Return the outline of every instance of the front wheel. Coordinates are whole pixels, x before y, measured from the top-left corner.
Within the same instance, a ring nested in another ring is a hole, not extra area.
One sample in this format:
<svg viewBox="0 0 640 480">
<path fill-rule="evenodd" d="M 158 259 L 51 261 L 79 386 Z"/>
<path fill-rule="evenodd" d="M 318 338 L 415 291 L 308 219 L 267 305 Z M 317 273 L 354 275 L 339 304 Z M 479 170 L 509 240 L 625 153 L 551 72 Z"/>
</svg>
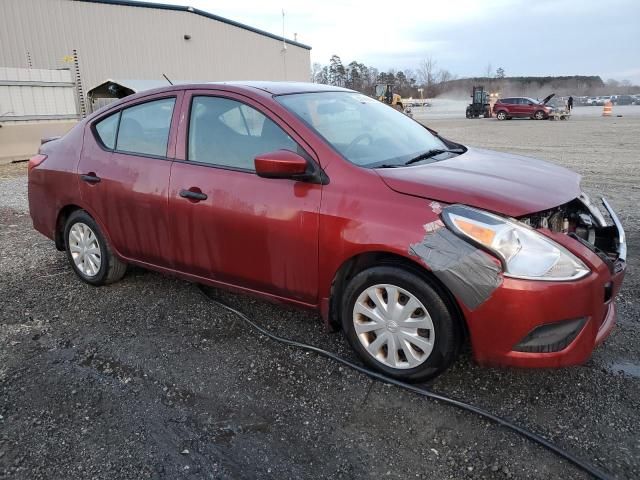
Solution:
<svg viewBox="0 0 640 480">
<path fill-rule="evenodd" d="M 508 117 L 507 116 L 505 111 L 499 111 L 498 113 L 497 111 L 496 118 L 499 120 L 504 120 Z"/>
<path fill-rule="evenodd" d="M 342 326 L 348 340 L 365 364 L 399 380 L 414 382 L 424 381 L 441 373 L 455 360 L 461 341 L 461 334 L 454 316 L 441 296 L 426 280 L 411 272 L 391 266 L 382 266 L 368 269 L 356 275 L 348 284 L 343 295 L 342 312 Z"/>
<path fill-rule="evenodd" d="M 90 284 L 98 286 L 114 282 L 121 279 L 126 271 L 126 265 L 115 256 L 96 222 L 88 213 L 82 210 L 77 210 L 70 215 L 66 223 L 64 233 L 67 257 L 74 271 L 81 279 Z"/>
<path fill-rule="evenodd" d="M 534 119 L 539 120 L 543 120 L 545 117 L 545 113 L 541 110 L 537 110 L 534 115 Z"/>
</svg>

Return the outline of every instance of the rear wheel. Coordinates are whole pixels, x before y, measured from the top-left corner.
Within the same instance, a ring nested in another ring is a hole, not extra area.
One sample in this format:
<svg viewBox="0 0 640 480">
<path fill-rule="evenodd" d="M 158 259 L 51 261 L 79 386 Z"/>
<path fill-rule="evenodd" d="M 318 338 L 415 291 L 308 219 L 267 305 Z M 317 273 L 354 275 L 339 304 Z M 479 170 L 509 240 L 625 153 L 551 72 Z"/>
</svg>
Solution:
<svg viewBox="0 0 640 480">
<path fill-rule="evenodd" d="M 82 210 L 77 210 L 70 215 L 65 226 L 64 234 L 67 257 L 75 273 L 86 282 L 93 285 L 102 285 L 114 282 L 121 279 L 126 271 L 126 264 L 119 260 L 113 253 L 98 225 L 88 213 Z"/>
<path fill-rule="evenodd" d="M 342 314 L 342 326 L 348 341 L 364 362 L 369 366 L 397 379 L 414 382 L 427 380 L 441 373 L 455 360 L 461 341 L 460 330 L 454 316 L 441 296 L 427 281 L 414 273 L 394 267 L 382 266 L 370 268 L 356 275 L 348 284 L 343 295 Z"/>
<path fill-rule="evenodd" d="M 498 111 L 496 115 L 496 118 L 501 121 L 507 119 L 507 115 L 505 111 Z"/>
</svg>

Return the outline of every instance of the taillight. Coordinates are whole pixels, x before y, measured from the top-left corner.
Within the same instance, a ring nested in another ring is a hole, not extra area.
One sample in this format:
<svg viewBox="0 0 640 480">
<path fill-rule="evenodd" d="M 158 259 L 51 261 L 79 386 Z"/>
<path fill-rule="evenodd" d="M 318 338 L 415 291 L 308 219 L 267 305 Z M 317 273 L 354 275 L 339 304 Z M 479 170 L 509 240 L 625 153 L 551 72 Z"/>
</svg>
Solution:
<svg viewBox="0 0 640 480">
<path fill-rule="evenodd" d="M 38 166 L 44 162 L 47 158 L 47 155 L 39 154 L 36 155 L 29 159 L 28 166 L 28 170 L 29 172 L 34 168 Z"/>
</svg>

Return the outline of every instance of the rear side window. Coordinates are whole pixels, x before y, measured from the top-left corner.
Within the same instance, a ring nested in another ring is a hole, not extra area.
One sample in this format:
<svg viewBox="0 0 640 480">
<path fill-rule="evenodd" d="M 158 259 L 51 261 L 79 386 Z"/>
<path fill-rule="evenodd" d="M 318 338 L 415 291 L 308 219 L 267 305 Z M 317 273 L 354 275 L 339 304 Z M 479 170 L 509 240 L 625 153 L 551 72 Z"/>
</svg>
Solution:
<svg viewBox="0 0 640 480">
<path fill-rule="evenodd" d="M 190 117 L 188 147 L 188 160 L 246 170 L 255 171 L 254 158 L 260 154 L 282 149 L 297 151 L 298 144 L 275 123 L 257 110 L 238 101 L 217 97 L 198 96 L 193 98 Z"/>
<path fill-rule="evenodd" d="M 115 148 L 117 130 L 120 113 L 119 111 L 102 120 L 95 125 L 96 131 L 100 140 L 106 148 L 111 149 Z"/>
<path fill-rule="evenodd" d="M 122 111 L 116 146 L 116 150 L 123 152 L 166 157 L 168 140 L 175 98 L 169 98 L 149 102 L 125 109 Z"/>
</svg>

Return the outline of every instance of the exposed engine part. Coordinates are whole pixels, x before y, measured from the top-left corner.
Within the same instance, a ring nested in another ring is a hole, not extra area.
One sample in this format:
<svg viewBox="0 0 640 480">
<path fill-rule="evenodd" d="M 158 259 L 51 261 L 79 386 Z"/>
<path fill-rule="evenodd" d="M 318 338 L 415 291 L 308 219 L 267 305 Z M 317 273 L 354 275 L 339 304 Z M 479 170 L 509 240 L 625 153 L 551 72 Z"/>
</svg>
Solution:
<svg viewBox="0 0 640 480">
<path fill-rule="evenodd" d="M 607 224 L 607 220 L 596 206 L 590 202 L 586 196 L 582 196 L 568 203 L 552 209 L 519 218 L 520 221 L 536 229 L 548 229 L 557 233 L 564 233 L 579 239 L 587 246 L 602 257 L 606 257 L 610 261 L 615 260 L 619 257 L 617 234 L 616 228 Z"/>
</svg>

